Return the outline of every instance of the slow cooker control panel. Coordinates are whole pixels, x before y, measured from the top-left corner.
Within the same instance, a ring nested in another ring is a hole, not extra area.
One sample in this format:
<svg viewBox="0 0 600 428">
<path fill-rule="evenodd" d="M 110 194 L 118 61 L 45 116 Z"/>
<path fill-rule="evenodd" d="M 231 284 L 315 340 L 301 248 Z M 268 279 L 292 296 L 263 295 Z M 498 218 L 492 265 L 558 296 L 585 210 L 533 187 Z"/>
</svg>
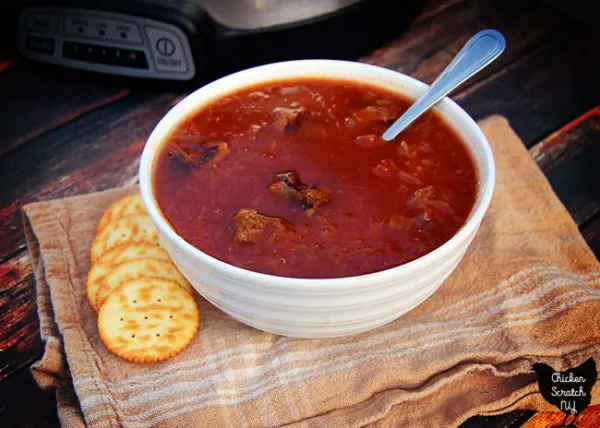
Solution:
<svg viewBox="0 0 600 428">
<path fill-rule="evenodd" d="M 23 11 L 20 17 L 19 28 L 19 50 L 25 57 L 74 68 L 106 73 L 139 77 L 181 80 L 189 80 L 195 75 L 195 66 L 187 37 L 183 31 L 177 27 L 167 23 L 129 15 L 91 10 L 59 8 L 30 8 Z"/>
</svg>

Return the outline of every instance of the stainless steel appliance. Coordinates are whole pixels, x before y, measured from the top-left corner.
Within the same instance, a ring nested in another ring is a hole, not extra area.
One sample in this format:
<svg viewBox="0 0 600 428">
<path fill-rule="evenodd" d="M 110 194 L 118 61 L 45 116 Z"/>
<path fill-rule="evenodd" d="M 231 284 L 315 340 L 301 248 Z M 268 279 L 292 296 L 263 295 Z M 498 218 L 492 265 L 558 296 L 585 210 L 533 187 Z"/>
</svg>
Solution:
<svg viewBox="0 0 600 428">
<path fill-rule="evenodd" d="M 19 52 L 27 58 L 81 70 L 145 78 L 176 80 L 210 77 L 267 62 L 301 58 L 354 58 L 398 35 L 417 10 L 419 2 L 407 0 L 87 0 L 35 1 L 22 4 L 18 13 L 17 41 Z"/>
</svg>

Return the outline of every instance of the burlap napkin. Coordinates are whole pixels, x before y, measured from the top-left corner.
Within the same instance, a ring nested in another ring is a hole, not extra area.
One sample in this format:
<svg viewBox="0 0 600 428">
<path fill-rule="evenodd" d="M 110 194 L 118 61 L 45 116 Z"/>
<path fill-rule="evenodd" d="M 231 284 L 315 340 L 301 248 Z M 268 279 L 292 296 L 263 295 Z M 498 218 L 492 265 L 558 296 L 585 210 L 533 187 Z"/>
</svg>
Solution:
<svg viewBox="0 0 600 428">
<path fill-rule="evenodd" d="M 533 362 L 546 362 L 560 370 L 577 365 L 590 356 L 600 362 L 600 268 L 571 219 L 505 119 L 496 116 L 480 123 L 493 146 L 498 169 L 497 187 L 491 207 L 469 252 L 449 280 L 424 304 L 384 327 L 356 336 L 327 340 L 303 340 L 275 336 L 240 324 L 198 297 L 202 318 L 200 331 L 190 347 L 172 360 L 152 365 L 129 364 L 107 352 L 97 333 L 96 316 L 85 299 L 85 277 L 89 267 L 88 251 L 98 218 L 110 202 L 132 191 L 125 189 L 29 205 L 24 208 L 28 242 L 36 277 L 41 334 L 46 346 L 44 357 L 31 368 L 41 388 L 56 388 L 60 420 L 64 426 L 124 426 L 133 428 L 152 426 L 276 426 L 285 425 L 338 427 L 347 426 L 456 426 L 471 415 L 504 412 L 517 408 L 554 410 L 537 391 L 536 375 L 530 370 Z M 600 401 L 599 387 L 593 393 L 593 404 Z"/>
</svg>

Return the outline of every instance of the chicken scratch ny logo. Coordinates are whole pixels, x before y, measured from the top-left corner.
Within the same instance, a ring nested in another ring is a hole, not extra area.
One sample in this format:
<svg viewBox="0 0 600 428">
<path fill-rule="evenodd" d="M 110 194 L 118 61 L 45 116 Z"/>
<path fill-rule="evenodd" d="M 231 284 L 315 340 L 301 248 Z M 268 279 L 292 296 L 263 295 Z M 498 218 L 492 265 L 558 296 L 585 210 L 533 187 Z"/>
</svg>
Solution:
<svg viewBox="0 0 600 428">
<path fill-rule="evenodd" d="M 532 368 L 538 375 L 538 381 L 539 389 L 544 399 L 566 413 L 565 417 L 561 426 L 565 426 L 565 423 L 569 415 L 576 415 L 574 419 L 569 426 L 574 427 L 578 416 L 591 403 L 591 390 L 597 379 L 597 371 L 595 361 L 591 358 L 578 366 L 561 372 L 554 370 L 551 366 L 541 363 L 534 364 Z"/>
</svg>

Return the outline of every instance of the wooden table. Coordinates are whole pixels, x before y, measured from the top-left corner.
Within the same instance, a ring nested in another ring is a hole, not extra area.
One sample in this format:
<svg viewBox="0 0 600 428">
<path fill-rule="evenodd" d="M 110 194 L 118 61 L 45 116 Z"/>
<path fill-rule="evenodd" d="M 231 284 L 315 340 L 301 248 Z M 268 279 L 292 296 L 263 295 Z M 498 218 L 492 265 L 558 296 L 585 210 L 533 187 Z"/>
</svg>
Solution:
<svg viewBox="0 0 600 428">
<path fill-rule="evenodd" d="M 39 391 L 27 367 L 41 356 L 42 347 L 36 310 L 34 281 L 22 230 L 20 207 L 29 202 L 97 191 L 135 182 L 140 154 L 146 138 L 163 114 L 183 96 L 184 92 L 169 92 L 149 86 L 141 87 L 29 63 L 18 58 L 9 46 L 0 50 L 0 250 L 0 426 L 31 427 L 58 425 L 54 393 Z M 497 62 L 458 91 L 452 97 L 476 119 L 497 113 L 507 117 L 571 214 L 597 256 L 600 252 L 600 72 L 600 32 L 541 1 L 449 0 L 430 0 L 408 29 L 388 45 L 361 60 L 403 72 L 430 83 L 472 33 L 487 27 L 496 28 L 506 35 L 508 48 Z M 518 411 L 498 417 L 470 419 L 464 426 L 516 427 L 522 425 L 534 412 Z"/>
</svg>

